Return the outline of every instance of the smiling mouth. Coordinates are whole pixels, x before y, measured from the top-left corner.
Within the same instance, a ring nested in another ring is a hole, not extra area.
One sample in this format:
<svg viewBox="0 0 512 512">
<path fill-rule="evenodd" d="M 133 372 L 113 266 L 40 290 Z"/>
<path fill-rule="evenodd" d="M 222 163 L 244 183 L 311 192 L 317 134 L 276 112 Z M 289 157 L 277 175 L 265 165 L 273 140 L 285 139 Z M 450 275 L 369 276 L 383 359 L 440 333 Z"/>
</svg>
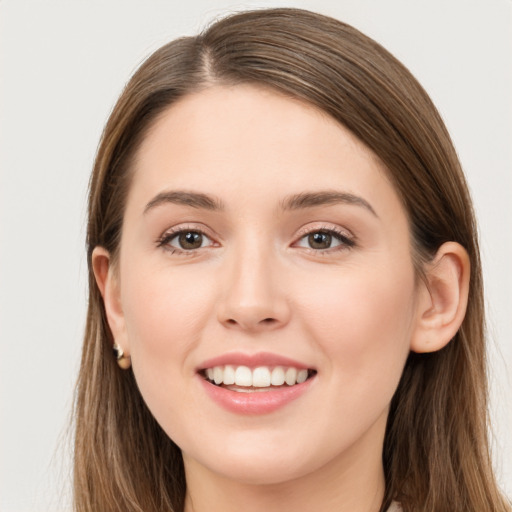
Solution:
<svg viewBox="0 0 512 512">
<path fill-rule="evenodd" d="M 247 366 L 223 365 L 205 369 L 200 372 L 204 379 L 214 385 L 225 388 L 232 391 L 246 393 L 268 391 L 280 388 L 288 388 L 302 383 L 316 375 L 316 370 L 291 367 L 279 366 L 272 367 L 264 366 L 260 366 L 252 369 Z"/>
</svg>

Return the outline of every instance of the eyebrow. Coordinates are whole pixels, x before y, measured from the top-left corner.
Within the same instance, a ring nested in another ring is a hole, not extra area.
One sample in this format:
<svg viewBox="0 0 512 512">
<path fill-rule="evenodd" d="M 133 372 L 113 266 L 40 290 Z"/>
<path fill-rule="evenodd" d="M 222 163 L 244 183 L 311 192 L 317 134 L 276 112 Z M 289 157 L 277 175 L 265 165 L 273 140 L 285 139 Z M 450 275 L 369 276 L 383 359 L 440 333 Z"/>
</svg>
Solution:
<svg viewBox="0 0 512 512">
<path fill-rule="evenodd" d="M 297 210 L 327 205 L 344 204 L 360 206 L 364 208 L 378 218 L 377 214 L 369 202 L 359 196 L 346 192 L 332 191 L 328 190 L 324 191 L 306 192 L 293 195 L 284 199 L 281 203 L 281 209 L 284 211 Z M 156 195 L 144 208 L 144 214 L 154 208 L 168 203 L 189 206 L 194 208 L 203 209 L 214 211 L 221 211 L 225 209 L 221 200 L 213 196 L 198 192 L 180 191 L 165 191 Z"/>
<path fill-rule="evenodd" d="M 195 208 L 216 211 L 224 210 L 224 204 L 217 198 L 202 193 L 183 191 L 165 191 L 156 195 L 144 208 L 144 213 L 158 206 L 168 203 L 189 206 Z"/>
<path fill-rule="evenodd" d="M 378 218 L 378 216 L 371 204 L 361 197 L 347 192 L 331 191 L 321 191 L 295 194 L 285 199 L 281 204 L 283 210 L 295 210 L 327 205 L 342 204 L 354 205 L 362 207 Z"/>
</svg>

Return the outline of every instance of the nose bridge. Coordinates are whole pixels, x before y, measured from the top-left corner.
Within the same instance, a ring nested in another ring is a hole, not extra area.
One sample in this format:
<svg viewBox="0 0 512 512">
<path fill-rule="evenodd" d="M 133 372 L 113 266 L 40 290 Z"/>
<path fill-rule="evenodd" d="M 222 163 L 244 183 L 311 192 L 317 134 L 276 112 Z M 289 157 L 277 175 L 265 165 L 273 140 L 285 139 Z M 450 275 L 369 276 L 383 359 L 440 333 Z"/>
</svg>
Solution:
<svg viewBox="0 0 512 512">
<path fill-rule="evenodd" d="M 223 300 L 219 307 L 219 320 L 227 325 L 235 326 L 248 330 L 257 330 L 273 328 L 288 322 L 289 312 L 279 268 L 279 262 L 271 240 L 264 240 L 262 236 L 245 237 L 234 247 L 226 264 L 226 280 Z"/>
</svg>

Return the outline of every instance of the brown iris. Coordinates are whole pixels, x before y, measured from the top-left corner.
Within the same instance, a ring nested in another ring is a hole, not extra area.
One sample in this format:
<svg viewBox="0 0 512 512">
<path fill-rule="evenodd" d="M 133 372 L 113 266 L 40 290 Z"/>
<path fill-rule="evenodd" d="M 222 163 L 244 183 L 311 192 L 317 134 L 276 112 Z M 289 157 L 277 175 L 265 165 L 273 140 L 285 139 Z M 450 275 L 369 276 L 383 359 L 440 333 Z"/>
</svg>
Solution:
<svg viewBox="0 0 512 512">
<path fill-rule="evenodd" d="M 308 242 L 310 247 L 314 249 L 326 249 L 330 248 L 332 241 L 332 235 L 328 233 L 322 232 L 318 232 L 312 233 L 308 236 Z"/>
<path fill-rule="evenodd" d="M 197 249 L 201 247 L 203 242 L 203 236 L 200 232 L 186 231 L 188 232 L 183 232 L 179 234 L 178 239 L 180 247 L 188 250 Z"/>
</svg>

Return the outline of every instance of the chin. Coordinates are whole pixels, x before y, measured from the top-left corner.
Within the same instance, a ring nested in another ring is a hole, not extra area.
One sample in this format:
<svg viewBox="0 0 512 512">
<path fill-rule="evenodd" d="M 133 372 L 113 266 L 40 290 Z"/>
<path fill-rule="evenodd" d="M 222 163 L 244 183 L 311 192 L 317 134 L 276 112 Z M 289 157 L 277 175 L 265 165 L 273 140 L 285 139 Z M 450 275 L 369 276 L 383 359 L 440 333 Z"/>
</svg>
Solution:
<svg viewBox="0 0 512 512">
<path fill-rule="evenodd" d="M 288 436 L 288 442 L 282 439 L 270 441 L 271 437 L 264 442 L 260 439 L 251 439 L 249 435 L 243 440 L 244 435 L 227 444 L 209 442 L 207 451 L 202 450 L 184 457 L 195 466 L 200 466 L 224 479 L 247 485 L 276 485 L 295 480 L 314 472 L 329 462 L 333 455 L 331 449 L 326 453 L 319 446 L 313 447 L 305 440 L 293 440 Z"/>
<path fill-rule="evenodd" d="M 269 460 L 260 460 L 254 461 L 225 459 L 222 464 L 215 464 L 209 467 L 211 470 L 226 479 L 245 485 L 276 485 L 295 480 L 310 473 L 312 469 L 310 466 L 297 463 L 297 459 L 287 460 L 280 460 L 270 456 Z"/>
</svg>

